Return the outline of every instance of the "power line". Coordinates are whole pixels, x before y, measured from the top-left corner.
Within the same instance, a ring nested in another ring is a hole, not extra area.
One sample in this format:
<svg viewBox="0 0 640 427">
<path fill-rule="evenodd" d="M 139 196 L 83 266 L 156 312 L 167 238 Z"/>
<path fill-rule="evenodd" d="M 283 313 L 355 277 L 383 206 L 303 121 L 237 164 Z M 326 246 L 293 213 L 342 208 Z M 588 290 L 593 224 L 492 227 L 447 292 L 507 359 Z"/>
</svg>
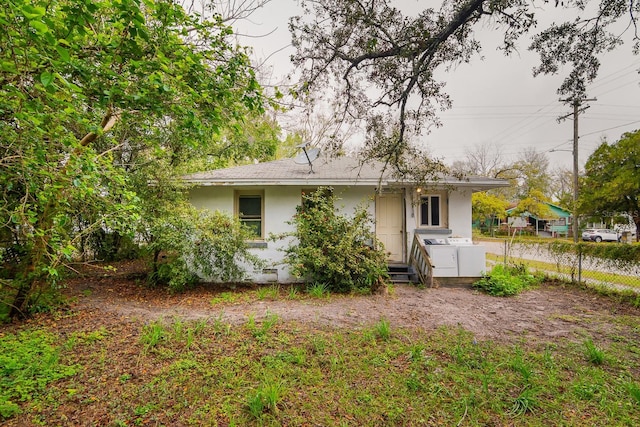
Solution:
<svg viewBox="0 0 640 427">
<path fill-rule="evenodd" d="M 609 130 L 611 130 L 627 126 L 632 124 L 639 123 L 640 123 L 640 120 L 636 120 L 636 121 L 631 122 L 621 125 L 613 127 L 603 129 L 591 132 L 586 134 L 580 135 L 581 137 L 595 134 Z"/>
</svg>

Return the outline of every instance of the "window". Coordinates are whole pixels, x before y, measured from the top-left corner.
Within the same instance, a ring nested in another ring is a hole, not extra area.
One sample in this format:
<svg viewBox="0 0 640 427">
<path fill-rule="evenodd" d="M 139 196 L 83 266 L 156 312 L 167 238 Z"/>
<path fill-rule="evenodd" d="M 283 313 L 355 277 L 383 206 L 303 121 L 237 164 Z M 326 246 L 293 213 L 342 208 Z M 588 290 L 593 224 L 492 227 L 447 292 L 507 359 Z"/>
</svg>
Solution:
<svg viewBox="0 0 640 427">
<path fill-rule="evenodd" d="M 236 192 L 236 212 L 240 222 L 250 228 L 258 239 L 263 237 L 263 193 L 259 192 Z"/>
<path fill-rule="evenodd" d="M 420 210 L 420 226 L 441 226 L 441 200 L 440 196 L 436 195 L 426 195 L 421 197 Z"/>
</svg>

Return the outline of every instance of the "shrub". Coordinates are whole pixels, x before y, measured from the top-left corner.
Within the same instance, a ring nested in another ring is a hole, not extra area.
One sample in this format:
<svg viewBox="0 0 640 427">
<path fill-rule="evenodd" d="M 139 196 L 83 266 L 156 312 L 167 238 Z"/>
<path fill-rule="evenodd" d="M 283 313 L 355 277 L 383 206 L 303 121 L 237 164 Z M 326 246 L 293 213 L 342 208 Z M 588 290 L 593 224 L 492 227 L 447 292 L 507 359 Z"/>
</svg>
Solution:
<svg viewBox="0 0 640 427">
<path fill-rule="evenodd" d="M 298 206 L 296 214 L 289 224 L 295 225 L 295 231 L 274 238 L 293 237 L 297 240 L 286 248 L 285 262 L 290 266 L 293 274 L 312 282 L 325 284 L 330 292 L 346 293 L 357 290 L 374 291 L 383 284 L 387 276 L 386 258 L 380 242 L 378 242 L 372 229 L 372 221 L 365 207 L 361 206 L 356 208 L 352 217 L 338 215 L 334 207 L 336 199 L 330 189 L 321 188 L 310 194 L 303 194 L 303 204 Z"/>
<path fill-rule="evenodd" d="M 528 288 L 540 283 L 543 278 L 539 275 L 534 275 L 529 273 L 525 265 L 514 265 L 510 266 L 502 264 L 496 264 L 490 273 L 483 276 L 483 278 L 473 284 L 473 287 L 494 296 L 513 296 Z"/>
<path fill-rule="evenodd" d="M 153 262 L 153 272 L 149 279 L 152 284 L 167 284 L 172 290 L 180 291 L 196 283 L 201 279 L 228 282 L 241 280 L 247 275 L 243 263 L 257 267 L 262 265 L 262 261 L 249 251 L 248 241 L 253 237 L 252 232 L 236 219 L 218 211 L 213 212 L 188 210 L 177 211 L 174 216 L 159 221 L 156 225 L 153 233 L 156 238 L 152 245 L 155 254 Z M 166 261 L 160 264 L 158 255 L 162 252 L 166 254 Z"/>
</svg>

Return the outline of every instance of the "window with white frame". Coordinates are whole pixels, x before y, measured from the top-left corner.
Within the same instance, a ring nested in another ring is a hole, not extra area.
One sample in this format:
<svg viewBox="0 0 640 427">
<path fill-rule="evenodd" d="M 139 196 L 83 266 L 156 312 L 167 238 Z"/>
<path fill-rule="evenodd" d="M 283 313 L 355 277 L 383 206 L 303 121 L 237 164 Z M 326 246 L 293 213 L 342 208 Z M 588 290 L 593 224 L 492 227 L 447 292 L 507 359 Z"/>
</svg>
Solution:
<svg viewBox="0 0 640 427">
<path fill-rule="evenodd" d="M 264 193 L 260 191 L 237 191 L 235 195 L 235 204 L 236 214 L 242 224 L 243 224 L 253 231 L 256 239 L 262 239 L 264 235 Z"/>
<path fill-rule="evenodd" d="M 437 195 L 422 195 L 420 201 L 420 226 L 431 226 L 436 227 L 441 225 L 441 196 Z"/>
</svg>

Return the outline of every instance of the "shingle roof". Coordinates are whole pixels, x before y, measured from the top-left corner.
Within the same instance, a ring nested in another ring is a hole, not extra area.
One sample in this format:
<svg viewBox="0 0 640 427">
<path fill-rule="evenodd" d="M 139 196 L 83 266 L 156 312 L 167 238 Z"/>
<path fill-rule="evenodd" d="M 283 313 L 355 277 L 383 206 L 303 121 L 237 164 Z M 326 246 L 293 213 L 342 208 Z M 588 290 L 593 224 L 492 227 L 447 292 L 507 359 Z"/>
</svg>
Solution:
<svg viewBox="0 0 640 427">
<path fill-rule="evenodd" d="M 320 157 L 313 164 L 313 173 L 308 164 L 298 164 L 292 158 L 215 170 L 190 174 L 182 177 L 185 182 L 201 186 L 274 186 L 278 185 L 313 186 L 344 185 L 385 186 L 407 183 L 393 177 L 389 169 L 383 172 L 383 166 L 382 162 L 370 161 L 363 163 L 356 159 L 349 157 L 330 158 Z M 454 185 L 484 189 L 504 186 L 507 181 L 484 178 L 470 178 L 462 180 L 450 178 L 443 178 L 439 183 L 445 185 Z"/>
</svg>

